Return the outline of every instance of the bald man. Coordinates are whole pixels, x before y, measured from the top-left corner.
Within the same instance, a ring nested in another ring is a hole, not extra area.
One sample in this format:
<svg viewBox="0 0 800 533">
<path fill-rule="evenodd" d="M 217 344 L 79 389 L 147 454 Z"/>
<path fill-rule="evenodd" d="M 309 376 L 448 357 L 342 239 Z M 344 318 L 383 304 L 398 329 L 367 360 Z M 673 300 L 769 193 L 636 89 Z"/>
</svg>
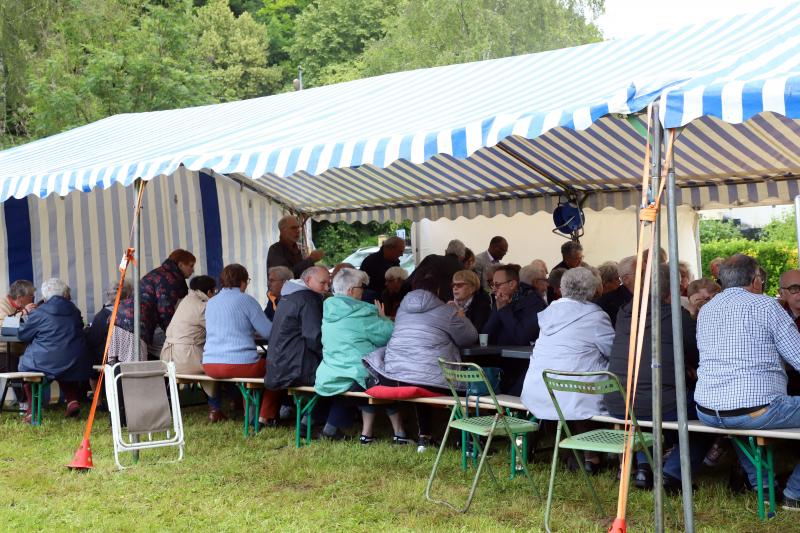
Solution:
<svg viewBox="0 0 800 533">
<path fill-rule="evenodd" d="M 294 278 L 299 278 L 302 272 L 312 266 L 324 256 L 324 250 L 313 250 L 305 259 L 298 244 L 301 233 L 301 225 L 295 216 L 287 215 L 280 219 L 278 223 L 279 233 L 279 240 L 268 248 L 267 269 L 279 266 L 285 266 L 291 270 Z"/>
</svg>

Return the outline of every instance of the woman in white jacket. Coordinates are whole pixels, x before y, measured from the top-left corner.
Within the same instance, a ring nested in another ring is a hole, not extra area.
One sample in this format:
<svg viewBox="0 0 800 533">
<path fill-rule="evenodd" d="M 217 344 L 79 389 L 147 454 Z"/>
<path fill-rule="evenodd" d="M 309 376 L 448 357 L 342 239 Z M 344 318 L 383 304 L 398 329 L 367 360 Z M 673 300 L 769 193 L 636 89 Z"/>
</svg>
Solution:
<svg viewBox="0 0 800 533">
<path fill-rule="evenodd" d="M 558 416 L 542 379 L 542 371 L 546 369 L 579 372 L 602 371 L 608 368 L 608 359 L 615 333 L 608 316 L 599 306 L 589 301 L 596 293 L 601 280 L 587 268 L 578 267 L 568 270 L 562 277 L 560 286 L 562 297 L 538 314 L 540 333 L 533 350 L 521 397 L 523 405 L 538 418 L 545 420 L 558 420 Z M 583 421 L 593 416 L 606 413 L 602 395 L 590 395 L 556 391 L 556 397 L 566 420 Z M 596 472 L 599 459 L 595 454 L 587 454 L 585 469 Z M 585 424 L 576 423 L 575 430 L 579 432 L 588 430 Z"/>
</svg>

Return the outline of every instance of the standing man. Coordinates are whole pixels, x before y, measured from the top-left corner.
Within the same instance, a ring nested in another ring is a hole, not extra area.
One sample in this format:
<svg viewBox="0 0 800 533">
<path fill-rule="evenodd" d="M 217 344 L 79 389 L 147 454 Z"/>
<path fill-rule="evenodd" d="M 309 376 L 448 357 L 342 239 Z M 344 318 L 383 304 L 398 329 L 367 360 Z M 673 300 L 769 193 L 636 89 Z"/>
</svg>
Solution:
<svg viewBox="0 0 800 533">
<path fill-rule="evenodd" d="M 489 292 L 491 280 L 487 278 L 489 270 L 491 266 L 499 263 L 507 253 L 508 249 L 508 244 L 505 238 L 501 236 L 496 236 L 491 239 L 487 250 L 476 255 L 473 269 L 478 275 L 482 287 Z"/>
<path fill-rule="evenodd" d="M 698 315 L 697 336 L 699 355 L 698 380 L 695 395 L 698 418 L 705 424 L 716 427 L 734 429 L 771 429 L 800 427 L 800 397 L 787 395 L 787 379 L 784 363 L 800 370 L 800 335 L 792 319 L 774 298 L 761 294 L 764 281 L 759 273 L 759 264 L 751 257 L 738 253 L 722 263 L 719 270 L 723 291 L 702 307 Z M 800 510 L 800 465 L 796 465 L 783 492 L 785 509 Z M 739 448 L 735 447 L 751 487 L 758 487 L 755 467 Z"/>
<path fill-rule="evenodd" d="M 563 243 L 561 247 L 562 261 L 552 269 L 560 268 L 571 269 L 580 266 L 583 261 L 583 247 L 578 241 L 568 241 Z"/>
<path fill-rule="evenodd" d="M 299 278 L 301 273 L 321 259 L 325 255 L 323 250 L 314 250 L 304 259 L 298 243 L 300 239 L 301 226 L 296 217 L 292 215 L 286 215 L 278 221 L 279 235 L 279 240 L 270 246 L 268 253 L 267 264 L 268 270 L 277 266 L 286 266 L 292 271 L 294 278 Z"/>
<path fill-rule="evenodd" d="M 379 250 L 371 254 L 364 259 L 359 269 L 365 272 L 369 277 L 369 283 L 366 287 L 379 295 L 382 293 L 385 287 L 385 273 L 389 268 L 400 265 L 399 259 L 403 254 L 405 250 L 405 240 L 399 237 L 393 236 L 385 240 Z"/>
</svg>

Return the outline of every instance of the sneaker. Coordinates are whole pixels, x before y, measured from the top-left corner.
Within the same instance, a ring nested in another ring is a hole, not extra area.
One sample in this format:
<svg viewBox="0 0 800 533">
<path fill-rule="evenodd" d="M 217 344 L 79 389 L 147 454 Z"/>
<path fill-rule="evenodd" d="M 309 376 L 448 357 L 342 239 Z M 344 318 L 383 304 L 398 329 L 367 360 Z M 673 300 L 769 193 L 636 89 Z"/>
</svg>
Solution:
<svg viewBox="0 0 800 533">
<path fill-rule="evenodd" d="M 719 465 L 720 461 L 726 453 L 726 449 L 722 446 L 721 446 L 719 442 L 715 442 L 709 450 L 705 456 L 703 462 L 706 466 L 714 468 Z"/>
<path fill-rule="evenodd" d="M 284 420 L 288 420 L 294 418 L 294 407 L 286 405 L 281 405 L 279 412 L 279 419 Z"/>
<path fill-rule="evenodd" d="M 360 444 L 365 445 L 373 444 L 376 440 L 377 439 L 373 436 L 367 436 L 362 434 L 361 436 L 360 434 L 359 440 Z"/>
<path fill-rule="evenodd" d="M 648 463 L 637 467 L 635 474 L 635 486 L 642 490 L 652 490 L 653 486 L 653 476 L 652 471 Z"/>
<path fill-rule="evenodd" d="M 65 418 L 69 418 L 78 417 L 80 410 L 80 402 L 73 400 L 68 403 L 65 414 Z"/>
<path fill-rule="evenodd" d="M 328 434 L 323 431 L 319 433 L 319 438 L 322 440 L 337 441 L 341 441 L 347 439 L 344 433 L 337 429 L 334 434 Z"/>
<path fill-rule="evenodd" d="M 417 442 L 417 452 L 421 453 L 425 452 L 427 448 L 435 448 L 437 444 L 435 440 L 430 437 L 424 436 L 420 436 Z"/>
<path fill-rule="evenodd" d="M 278 427 L 279 423 L 279 419 L 275 418 L 268 419 L 266 418 L 260 417 L 258 418 L 259 422 L 259 425 L 266 428 L 274 428 Z"/>
<path fill-rule="evenodd" d="M 229 419 L 222 410 L 218 409 L 211 409 L 208 416 L 210 423 L 216 423 Z"/>
<path fill-rule="evenodd" d="M 392 444 L 399 445 L 405 445 L 412 444 L 414 443 L 413 439 L 412 439 L 405 437 L 400 437 L 396 435 L 395 434 L 392 438 Z"/>
<path fill-rule="evenodd" d="M 782 509 L 793 511 L 800 511 L 800 500 L 793 498 L 788 497 L 784 493 L 783 497 L 783 501 L 781 505 Z"/>
</svg>

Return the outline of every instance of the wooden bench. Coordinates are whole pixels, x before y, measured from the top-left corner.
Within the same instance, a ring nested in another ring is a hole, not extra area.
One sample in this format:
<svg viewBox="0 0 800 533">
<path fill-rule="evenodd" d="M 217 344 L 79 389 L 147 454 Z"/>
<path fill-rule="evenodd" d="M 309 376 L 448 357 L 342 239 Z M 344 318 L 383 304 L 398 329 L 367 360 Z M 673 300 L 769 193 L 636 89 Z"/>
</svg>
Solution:
<svg viewBox="0 0 800 533">
<path fill-rule="evenodd" d="M 237 387 L 243 396 L 245 406 L 244 411 L 243 434 L 246 438 L 259 432 L 260 428 L 259 418 L 258 414 L 264 387 L 263 378 L 231 378 L 219 379 L 213 378 L 205 374 L 193 374 L 177 373 L 176 378 L 177 384 L 191 384 L 203 382 L 234 383 Z"/>
<path fill-rule="evenodd" d="M 6 372 L 0 374 L 0 390 L 2 390 L 2 396 L 4 399 L 6 392 L 6 388 L 9 382 L 15 380 L 20 380 L 31 385 L 32 399 L 30 424 L 36 426 L 41 425 L 42 411 L 42 399 L 44 386 L 48 383 L 44 373 L 38 372 Z"/>
</svg>

